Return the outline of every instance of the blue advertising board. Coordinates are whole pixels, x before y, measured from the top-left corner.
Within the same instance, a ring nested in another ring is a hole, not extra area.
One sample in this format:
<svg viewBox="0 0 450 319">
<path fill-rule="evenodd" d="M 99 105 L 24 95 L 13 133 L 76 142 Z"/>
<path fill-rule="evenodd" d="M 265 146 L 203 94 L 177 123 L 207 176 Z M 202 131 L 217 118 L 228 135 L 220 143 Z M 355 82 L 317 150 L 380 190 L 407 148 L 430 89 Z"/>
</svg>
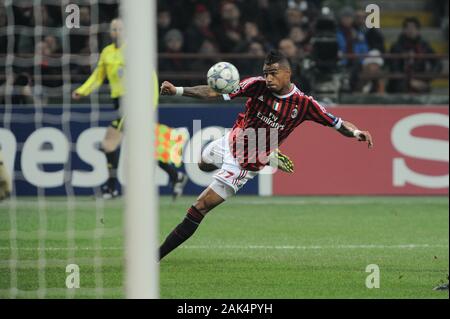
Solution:
<svg viewBox="0 0 450 319">
<path fill-rule="evenodd" d="M 101 105 L 96 109 L 82 105 L 64 108 L 56 106 L 39 108 L 28 106 L 16 106 L 0 109 L 0 144 L 6 165 L 14 177 L 15 194 L 19 196 L 52 195 L 93 195 L 107 179 L 107 170 L 105 157 L 98 148 L 110 122 L 119 116 L 110 105 Z M 238 112 L 243 111 L 244 105 L 219 103 L 221 104 L 184 104 L 168 105 L 159 109 L 159 122 L 175 128 L 187 130 L 190 138 L 185 146 L 199 153 L 201 148 L 192 148 L 192 139 L 195 135 L 207 131 L 211 128 L 232 128 Z M 199 171 L 189 154 L 189 160 L 180 169 L 188 174 L 190 179 L 185 189 L 185 194 L 199 194 L 212 179 L 212 174 Z M 167 174 L 158 167 L 157 180 L 162 195 L 170 193 Z M 245 194 L 258 194 L 258 177 L 245 185 L 241 192 Z M 121 153 L 119 168 L 119 180 L 123 183 L 124 157 Z"/>
</svg>

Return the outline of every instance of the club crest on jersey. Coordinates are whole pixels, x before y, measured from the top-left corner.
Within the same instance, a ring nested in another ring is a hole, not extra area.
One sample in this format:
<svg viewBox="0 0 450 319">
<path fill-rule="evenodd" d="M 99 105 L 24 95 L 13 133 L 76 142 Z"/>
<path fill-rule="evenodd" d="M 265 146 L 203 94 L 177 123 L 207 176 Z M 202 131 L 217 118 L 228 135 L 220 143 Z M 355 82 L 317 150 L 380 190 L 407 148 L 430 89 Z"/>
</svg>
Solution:
<svg viewBox="0 0 450 319">
<path fill-rule="evenodd" d="M 278 112 L 280 109 L 280 103 L 278 102 L 274 102 L 273 107 L 274 110 Z"/>
<path fill-rule="evenodd" d="M 294 108 L 291 113 L 291 118 L 293 118 L 293 119 L 297 117 L 298 115 L 298 109 L 296 108 Z"/>
</svg>

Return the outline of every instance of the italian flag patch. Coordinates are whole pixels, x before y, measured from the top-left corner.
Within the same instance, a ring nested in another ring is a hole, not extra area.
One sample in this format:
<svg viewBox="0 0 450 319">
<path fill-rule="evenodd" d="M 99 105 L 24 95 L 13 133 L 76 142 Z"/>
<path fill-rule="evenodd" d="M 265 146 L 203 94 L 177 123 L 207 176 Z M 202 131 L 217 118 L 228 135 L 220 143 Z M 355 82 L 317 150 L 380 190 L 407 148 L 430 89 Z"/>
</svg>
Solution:
<svg viewBox="0 0 450 319">
<path fill-rule="evenodd" d="M 278 102 L 276 102 L 273 104 L 273 108 L 275 111 L 279 111 L 280 107 L 280 103 Z"/>
</svg>

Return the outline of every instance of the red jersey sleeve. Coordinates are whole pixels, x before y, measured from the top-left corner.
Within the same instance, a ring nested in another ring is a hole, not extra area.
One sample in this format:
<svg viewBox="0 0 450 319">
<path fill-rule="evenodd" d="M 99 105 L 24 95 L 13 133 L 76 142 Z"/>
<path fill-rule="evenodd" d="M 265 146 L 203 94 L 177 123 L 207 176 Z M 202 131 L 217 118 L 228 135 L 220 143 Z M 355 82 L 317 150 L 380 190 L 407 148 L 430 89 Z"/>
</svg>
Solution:
<svg viewBox="0 0 450 319">
<path fill-rule="evenodd" d="M 229 94 L 224 94 L 223 97 L 226 100 L 230 100 L 236 97 L 253 97 L 258 92 L 262 85 L 265 85 L 265 81 L 263 77 L 252 77 L 244 79 L 240 82 L 239 86 L 236 90 Z"/>
<path fill-rule="evenodd" d="M 305 96 L 306 99 L 308 99 L 307 104 L 307 111 L 305 116 L 305 120 L 310 120 L 325 126 L 334 127 L 335 129 L 339 129 L 342 123 L 342 119 L 335 116 L 326 110 L 326 108 L 320 104 L 313 98 L 309 96 Z"/>
</svg>

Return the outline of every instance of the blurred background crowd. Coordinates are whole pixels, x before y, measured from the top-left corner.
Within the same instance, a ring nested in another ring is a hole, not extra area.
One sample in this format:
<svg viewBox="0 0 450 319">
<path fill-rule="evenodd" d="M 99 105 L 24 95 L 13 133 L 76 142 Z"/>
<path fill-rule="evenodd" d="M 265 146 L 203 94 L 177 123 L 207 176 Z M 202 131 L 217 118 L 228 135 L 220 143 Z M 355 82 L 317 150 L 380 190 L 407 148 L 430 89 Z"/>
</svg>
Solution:
<svg viewBox="0 0 450 319">
<path fill-rule="evenodd" d="M 263 56 L 271 49 L 279 49 L 289 58 L 293 67 L 293 80 L 303 92 L 329 98 L 338 103 L 342 94 L 380 95 L 393 94 L 448 94 L 448 0 L 372 1 L 352 0 L 159 0 L 157 20 L 158 40 L 158 71 L 161 80 L 171 80 L 180 85 L 193 85 L 204 83 L 206 71 L 213 63 L 224 60 L 234 63 L 238 68 L 242 77 L 261 74 Z M 40 1 L 40 6 L 26 0 L 8 3 L 0 2 L 0 103 L 4 103 L 6 94 L 13 97 L 13 103 L 32 103 L 37 97 L 48 103 L 62 96 L 63 83 L 70 87 L 67 92 L 84 81 L 95 67 L 99 52 L 110 43 L 108 24 L 119 12 L 119 0 L 72 1 L 80 5 L 80 29 L 69 29 L 63 26 L 66 14 L 59 1 Z M 376 3 L 380 8 L 381 28 L 366 28 L 366 5 Z M 13 92 L 6 92 L 8 87 L 13 87 Z M 142 39 L 149 35 L 143 30 Z"/>
</svg>

